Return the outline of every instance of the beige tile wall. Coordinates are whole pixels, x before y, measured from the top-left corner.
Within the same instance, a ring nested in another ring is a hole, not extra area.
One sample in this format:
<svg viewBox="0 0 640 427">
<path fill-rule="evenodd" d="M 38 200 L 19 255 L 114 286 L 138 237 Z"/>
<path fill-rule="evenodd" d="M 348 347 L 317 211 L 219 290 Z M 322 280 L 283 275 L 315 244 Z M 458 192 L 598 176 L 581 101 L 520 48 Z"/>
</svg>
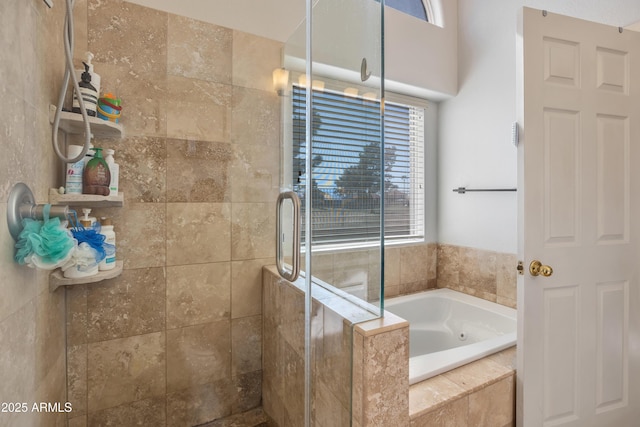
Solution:
<svg viewBox="0 0 640 427">
<path fill-rule="evenodd" d="M 517 293 L 516 283 L 517 279 L 517 258 L 516 254 L 501 253 L 466 247 L 444 244 L 439 244 L 437 250 L 437 288 L 448 288 L 472 295 L 494 302 L 514 308 L 516 307 Z"/>
<path fill-rule="evenodd" d="M 65 370 L 64 292 L 49 293 L 48 273 L 17 265 L 14 261 L 14 242 L 6 227 L 7 201 L 11 189 L 16 182 L 26 182 L 33 192 L 38 203 L 47 203 L 48 188 L 55 184 L 56 165 L 51 144 L 51 129 L 48 118 L 48 107 L 56 98 L 63 70 L 62 39 L 63 8 L 48 9 L 42 1 L 5 0 L 0 3 L 0 142 L 2 149 L 0 160 L 0 293 L 0 402 L 27 403 L 28 412 L 0 412 L 0 426 L 63 426 L 66 417 L 64 413 L 46 413 L 32 412 L 32 404 L 41 402 L 65 403 Z"/>
<path fill-rule="evenodd" d="M 319 287 L 314 287 L 313 294 L 311 354 L 312 377 L 311 382 L 311 422 L 318 427 L 408 425 L 409 420 L 408 401 L 408 322 L 391 315 L 383 319 L 377 319 L 355 325 L 359 321 L 370 319 L 372 315 Z M 263 400 L 264 410 L 274 426 L 299 426 L 304 424 L 304 295 L 300 278 L 295 285 L 280 278 L 273 267 L 264 270 L 264 333 Z"/>
<path fill-rule="evenodd" d="M 84 18 L 85 48 L 95 53 L 95 71 L 101 74 L 103 91 L 112 91 L 122 98 L 126 138 L 121 141 L 99 141 L 95 144 L 115 149 L 120 169 L 120 185 L 125 194 L 125 207 L 100 210 L 97 215 L 112 216 L 117 236 L 118 257 L 124 260 L 125 272 L 116 279 L 99 284 L 73 287 L 67 295 L 69 374 L 69 397 L 76 409 L 70 418 L 72 426 L 133 425 L 138 420 L 148 425 L 191 426 L 241 413 L 260 405 L 262 384 L 262 266 L 274 263 L 275 205 L 279 184 L 280 99 L 272 89 L 271 71 L 280 65 L 282 43 L 146 8 L 120 0 L 78 0 L 75 13 Z"/>
</svg>

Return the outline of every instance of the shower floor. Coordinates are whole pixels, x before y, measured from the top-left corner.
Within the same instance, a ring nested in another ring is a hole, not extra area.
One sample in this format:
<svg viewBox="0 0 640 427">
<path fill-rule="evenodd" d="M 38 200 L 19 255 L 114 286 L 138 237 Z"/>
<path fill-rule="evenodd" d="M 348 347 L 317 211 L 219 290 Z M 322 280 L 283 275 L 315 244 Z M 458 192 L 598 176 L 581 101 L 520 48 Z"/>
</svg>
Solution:
<svg viewBox="0 0 640 427">
<path fill-rule="evenodd" d="M 268 427 L 266 415 L 264 413 L 261 407 L 259 407 L 240 414 L 233 415 L 222 419 L 216 420 L 193 427 Z"/>
</svg>

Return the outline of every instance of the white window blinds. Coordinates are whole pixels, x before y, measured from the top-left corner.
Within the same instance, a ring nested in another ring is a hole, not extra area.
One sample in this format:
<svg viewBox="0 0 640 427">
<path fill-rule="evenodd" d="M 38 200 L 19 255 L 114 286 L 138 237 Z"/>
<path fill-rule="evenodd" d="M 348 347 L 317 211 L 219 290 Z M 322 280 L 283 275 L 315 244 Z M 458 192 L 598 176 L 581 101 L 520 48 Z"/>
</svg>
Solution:
<svg viewBox="0 0 640 427">
<path fill-rule="evenodd" d="M 312 232 L 314 244 L 357 244 L 380 240 L 380 215 L 381 197 L 384 197 L 385 220 L 384 227 L 386 239 L 410 239 L 424 237 L 424 107 L 385 102 L 384 128 L 380 122 L 380 101 L 345 95 L 341 93 L 326 90 L 313 92 L 312 151 L 312 173 L 305 171 L 306 148 L 305 143 L 305 116 L 306 88 L 294 85 L 292 94 L 293 104 L 293 188 L 304 201 L 306 180 L 311 178 L 312 216 Z M 384 157 L 381 152 L 381 134 L 384 130 Z M 303 222 L 305 217 L 303 202 Z"/>
</svg>

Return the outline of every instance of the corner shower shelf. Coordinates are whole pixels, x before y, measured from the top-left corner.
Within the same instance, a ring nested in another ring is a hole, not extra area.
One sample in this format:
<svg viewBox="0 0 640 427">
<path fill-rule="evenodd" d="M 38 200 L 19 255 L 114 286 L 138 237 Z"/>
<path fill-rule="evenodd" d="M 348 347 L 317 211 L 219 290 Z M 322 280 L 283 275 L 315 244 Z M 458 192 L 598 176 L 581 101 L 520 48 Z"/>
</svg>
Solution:
<svg viewBox="0 0 640 427">
<path fill-rule="evenodd" d="M 60 204 L 78 207 L 103 208 L 110 207 L 122 207 L 124 204 L 124 193 L 120 192 L 116 195 L 110 196 L 93 195 L 85 194 L 59 194 L 58 189 L 52 188 L 49 191 L 49 202 L 52 204 Z"/>
<path fill-rule="evenodd" d="M 49 280 L 50 291 L 52 292 L 62 286 L 69 286 L 83 284 L 95 283 L 114 278 L 122 274 L 123 268 L 123 261 L 116 261 L 116 265 L 112 270 L 101 271 L 97 274 L 92 276 L 79 278 L 65 278 L 61 270 L 58 269 L 51 273 Z"/>
<path fill-rule="evenodd" d="M 124 129 L 122 124 L 112 122 L 95 117 L 89 117 L 91 132 L 94 137 L 108 139 L 120 139 L 124 137 Z M 59 129 L 68 134 L 83 134 L 85 130 L 85 126 L 83 120 L 82 115 L 77 113 L 62 111 L 60 114 L 60 122 Z M 50 104 L 50 123 L 53 123 L 56 110 L 56 106 Z"/>
</svg>

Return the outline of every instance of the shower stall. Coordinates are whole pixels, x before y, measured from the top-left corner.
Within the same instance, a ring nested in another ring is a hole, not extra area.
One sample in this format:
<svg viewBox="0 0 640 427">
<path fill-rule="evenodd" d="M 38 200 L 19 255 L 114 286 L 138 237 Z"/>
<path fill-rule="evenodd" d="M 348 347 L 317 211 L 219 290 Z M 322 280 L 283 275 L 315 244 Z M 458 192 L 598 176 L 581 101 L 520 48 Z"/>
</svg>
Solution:
<svg viewBox="0 0 640 427">
<path fill-rule="evenodd" d="M 284 46 L 280 93 L 282 102 L 281 194 L 278 200 L 277 248 L 278 270 L 294 287 L 287 290 L 265 279 L 264 299 L 265 331 L 263 396 L 265 412 L 280 425 L 352 425 L 353 399 L 353 325 L 380 317 L 383 311 L 385 198 L 383 3 L 374 1 L 321 0 L 312 4 L 308 1 L 306 18 Z"/>
</svg>

